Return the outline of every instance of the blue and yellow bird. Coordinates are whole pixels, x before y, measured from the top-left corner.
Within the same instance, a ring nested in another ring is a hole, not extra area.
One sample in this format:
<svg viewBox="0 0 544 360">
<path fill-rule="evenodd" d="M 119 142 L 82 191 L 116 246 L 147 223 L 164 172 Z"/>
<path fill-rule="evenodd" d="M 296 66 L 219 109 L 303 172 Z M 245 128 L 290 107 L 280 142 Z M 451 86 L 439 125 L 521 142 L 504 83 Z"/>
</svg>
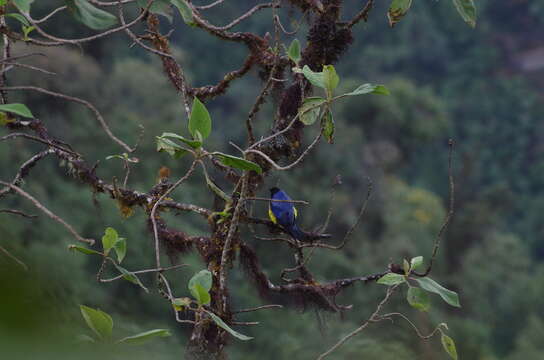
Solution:
<svg viewBox="0 0 544 360">
<path fill-rule="evenodd" d="M 297 210 L 292 202 L 280 201 L 270 201 L 269 208 L 269 217 L 273 223 L 281 225 L 286 232 L 295 239 L 303 241 L 307 235 L 296 225 L 296 219 L 298 214 Z M 276 187 L 270 188 L 271 200 L 291 200 L 287 193 Z"/>
</svg>

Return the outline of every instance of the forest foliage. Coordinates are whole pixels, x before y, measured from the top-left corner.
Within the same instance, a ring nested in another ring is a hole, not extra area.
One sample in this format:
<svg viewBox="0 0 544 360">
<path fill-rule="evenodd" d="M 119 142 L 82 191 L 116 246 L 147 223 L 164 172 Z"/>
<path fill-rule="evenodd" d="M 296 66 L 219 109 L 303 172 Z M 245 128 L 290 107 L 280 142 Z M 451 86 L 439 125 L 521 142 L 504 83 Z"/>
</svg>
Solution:
<svg viewBox="0 0 544 360">
<path fill-rule="evenodd" d="M 464 18 L 455 15 L 450 1 L 410 2 L 410 13 L 403 17 L 403 8 L 388 13 L 388 4 L 376 3 L 376 13 L 388 14 L 363 24 L 349 52 L 332 69 L 341 76 L 335 93 L 388 91 L 389 95 L 360 97 L 334 104 L 334 145 L 318 147 L 299 169 L 267 179 L 312 204 L 301 209 L 302 227 L 311 228 L 326 218 L 330 203 L 330 187 L 341 174 L 341 184 L 335 187 L 334 214 L 327 232 L 342 235 L 355 220 L 367 190 L 366 177 L 373 179 L 374 191 L 367 213 L 352 240 L 340 253 L 314 253 L 309 266 L 325 280 L 377 272 L 385 264 L 420 255 L 427 259 L 448 208 L 448 138 L 455 139 L 456 214 L 441 247 L 432 278 L 460 294 L 462 308 L 450 307 L 434 295 L 427 297 L 408 285 L 400 290 L 415 308 L 433 307 L 429 314 L 410 308 L 402 296 L 392 300 L 390 309 L 407 314 L 427 334 L 440 322 L 446 322 L 461 359 L 536 359 L 544 357 L 540 335 L 544 328 L 544 283 L 538 280 L 544 273 L 544 228 L 539 214 L 544 205 L 544 172 L 542 71 L 528 72 L 520 66 L 520 55 L 538 46 L 544 27 L 544 6 L 535 1 L 478 1 L 478 26 L 468 27 L 474 17 L 463 8 L 464 1 L 453 1 Z M 129 47 L 126 36 L 118 35 L 78 47 L 38 48 L 18 41 L 13 53 L 42 52 L 46 55 L 27 62 L 58 74 L 49 76 L 18 68 L 10 86 L 35 85 L 87 99 L 107 115 L 114 134 L 135 144 L 145 129 L 136 155 L 125 154 L 100 131 L 92 114 L 80 106 L 30 92 L 9 94 L 10 101 L 29 107 L 1 108 L 21 116 L 39 115 L 53 133 L 76 147 L 97 165 L 103 179 L 125 178 L 124 164 L 130 167 L 129 185 L 143 192 L 157 182 L 162 166 L 180 173 L 187 165 L 185 158 L 158 153 L 157 149 L 179 156 L 171 140 L 198 134 L 225 164 L 253 167 L 232 157 L 233 149 L 228 142 L 243 143 L 242 127 L 231 126 L 245 117 L 262 84 L 256 71 L 232 84 L 227 93 L 200 106 L 195 100 L 198 118 L 186 119 L 182 105 L 165 77 L 159 60 L 137 47 Z M 0 334 L 2 347 L 9 353 L 49 357 L 72 356 L 74 334 L 97 334 L 83 313 L 99 308 L 114 319 L 116 342 L 157 328 L 155 335 L 173 334 L 133 349 L 123 345 L 115 351 L 135 359 L 153 357 L 166 360 L 178 358 L 189 330 L 176 323 L 161 298 L 141 290 L 129 281 L 99 284 L 94 280 L 102 258 L 67 250 L 74 239 L 46 217 L 19 220 L 3 212 L 0 216 L 0 244 L 28 265 L 28 272 L 8 258 L 0 257 Z M 90 192 L 68 176 L 71 170 L 67 164 L 52 158 L 40 162 L 23 186 L 84 234 L 106 234 L 105 249 L 126 268 L 153 268 L 152 245 L 143 212 L 131 212 L 102 195 Z M 259 325 L 238 329 L 252 341 L 232 341 L 228 350 L 233 359 L 315 358 L 314 349 L 321 349 L 366 320 L 383 294 L 383 287 L 359 284 L 342 294 L 339 300 L 356 308 L 343 317 L 309 309 L 290 307 L 247 315 L 247 321 L 259 321 Z M 186 76 L 197 85 L 214 83 L 244 60 L 245 49 L 229 47 L 192 26 L 179 27 L 192 21 L 180 1 L 175 11 L 165 6 L 164 31 L 176 26 L 170 37 L 174 54 L 186 64 Z M 400 320 L 383 322 L 338 350 L 335 358 L 428 359 L 446 358 L 440 341 L 416 342 L 412 328 Z M 46 28 L 52 33 L 71 38 L 110 26 L 112 19 L 104 13 L 94 13 L 76 0 L 69 14 L 60 14 Z M 175 271 L 171 281 L 180 293 L 206 303 L 206 280 L 189 280 L 204 267 L 198 256 L 189 253 L 181 259 L 187 266 Z M 12 179 L 13 164 L 21 164 L 40 148 L 18 140 L 1 144 L 0 161 L 2 180 Z M 263 302 L 241 269 L 236 268 L 229 274 L 236 308 L 252 307 Z M 254 242 L 269 273 L 278 275 L 290 253 L 277 243 Z M 211 207 L 209 192 L 200 185 L 207 180 L 201 173 L 190 179 L 179 192 L 186 202 Z M 171 212 L 162 216 L 193 236 L 204 235 L 208 228 L 204 220 Z M 219 24 L 254 5 L 249 1 L 228 1 L 209 15 Z M 264 12 L 240 24 L 240 30 L 266 32 L 271 19 Z M 299 70 L 325 90 L 310 102 L 322 106 L 332 95 L 328 86 L 304 67 Z M 2 208 L 17 208 L 33 215 L 37 211 L 25 200 L 13 196 L 3 199 Z M 274 117 L 274 103 L 268 102 L 254 125 L 261 134 L 268 131 L 266 117 Z M 284 45 L 287 53 L 296 64 L 298 49 L 306 40 L 294 34 Z M 31 2 L 36 19 L 51 8 L 49 2 Z M 141 274 L 136 281 L 145 286 L 155 281 L 151 274 Z M 33 35 L 28 25 L 15 17 L 7 20 L 23 27 L 23 33 Z M 266 204 L 255 204 L 254 213 L 266 217 Z M 455 296 L 442 292 L 444 300 L 453 305 L 459 304 Z M 302 120 L 309 126 L 316 120 L 310 111 Z M 305 28 L 304 18 L 285 23 Z M 362 81 L 386 87 L 359 88 Z M 347 9 L 356 12 L 359 5 L 346 1 Z M 109 347 L 96 349 L 109 355 Z M 182 297 L 176 306 L 186 306 Z"/>
</svg>

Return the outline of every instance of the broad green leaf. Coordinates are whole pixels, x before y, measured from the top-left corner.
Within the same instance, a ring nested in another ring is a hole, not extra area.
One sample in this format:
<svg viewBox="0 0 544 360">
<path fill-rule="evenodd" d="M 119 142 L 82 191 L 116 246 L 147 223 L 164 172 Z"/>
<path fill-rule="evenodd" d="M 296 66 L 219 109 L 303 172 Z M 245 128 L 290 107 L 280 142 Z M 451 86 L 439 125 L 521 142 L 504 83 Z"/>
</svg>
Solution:
<svg viewBox="0 0 544 360">
<path fill-rule="evenodd" d="M 458 12 L 466 23 L 470 26 L 474 28 L 476 25 L 476 8 L 473 0 L 452 0 Z"/>
<path fill-rule="evenodd" d="M 94 331 L 99 337 L 103 339 L 107 339 L 111 337 L 113 326 L 113 321 L 110 315 L 98 309 L 91 308 L 84 305 L 80 305 L 80 308 L 82 315 L 90 329 Z"/>
<path fill-rule="evenodd" d="M 428 277 L 421 278 L 417 278 L 415 279 L 423 289 L 440 295 L 443 300 L 449 304 L 456 307 L 461 307 L 459 301 L 458 294 L 453 291 L 447 289 L 443 287 L 435 281 Z"/>
<path fill-rule="evenodd" d="M 410 264 L 405 258 L 403 261 L 403 269 L 405 273 L 405 274 L 409 274 L 410 272 Z"/>
<path fill-rule="evenodd" d="M 21 23 L 26 26 L 30 26 L 30 24 L 26 18 L 20 14 L 16 13 L 5 14 L 6 17 L 11 17 L 15 19 Z"/>
<path fill-rule="evenodd" d="M 168 329 L 154 329 L 131 336 L 121 339 L 116 343 L 122 344 L 139 345 L 148 341 L 156 337 L 165 337 L 172 336 Z"/>
<path fill-rule="evenodd" d="M 189 290 L 197 283 L 201 285 L 204 289 L 204 290 L 208 291 L 211 289 L 213 281 L 211 272 L 207 270 L 204 269 L 195 274 L 190 280 L 188 284 Z"/>
<path fill-rule="evenodd" d="M 372 93 L 374 94 L 389 95 L 389 92 L 385 86 L 381 85 L 377 85 L 369 84 L 367 83 L 360 86 L 353 91 L 345 94 L 342 96 L 354 96 Z"/>
<path fill-rule="evenodd" d="M 387 14 L 390 26 L 394 27 L 408 11 L 411 5 L 412 0 L 393 0 L 390 6 Z"/>
<path fill-rule="evenodd" d="M 327 140 L 328 144 L 332 144 L 334 140 L 333 135 L 334 135 L 335 127 L 334 121 L 331 110 L 327 109 L 324 116 L 323 117 L 322 123 L 322 128 L 323 134 Z"/>
<path fill-rule="evenodd" d="M 184 310 L 184 308 L 189 306 L 191 303 L 191 299 L 187 297 L 182 297 L 184 298 L 176 298 L 172 300 L 172 305 L 176 311 L 180 311 Z"/>
<path fill-rule="evenodd" d="M 116 230 L 110 227 L 109 227 L 105 229 L 105 234 L 102 238 L 102 242 L 104 254 L 108 255 L 110 251 L 111 250 L 118 239 L 118 234 Z"/>
<path fill-rule="evenodd" d="M 94 6 L 86 0 L 66 0 L 66 4 L 71 13 L 74 18 L 89 27 L 95 30 L 103 30 L 111 27 L 117 24 L 117 18 L 113 15 L 105 11 Z"/>
<path fill-rule="evenodd" d="M 125 238 L 119 238 L 114 244 L 113 246 L 115 250 L 117 255 L 118 261 L 120 263 L 122 262 L 126 255 L 127 247 L 127 243 Z"/>
<path fill-rule="evenodd" d="M 35 26 L 22 26 L 23 34 L 23 39 L 24 41 L 28 41 L 29 40 L 28 36 L 34 29 L 35 31 Z"/>
<path fill-rule="evenodd" d="M 80 246 L 76 245 L 69 245 L 68 248 L 70 250 L 75 250 L 85 254 L 93 254 L 100 255 L 102 256 L 103 254 L 97 251 Z"/>
<path fill-rule="evenodd" d="M 206 311 L 217 325 L 225 330 L 235 337 L 241 340 L 245 341 L 253 339 L 253 337 L 250 337 L 240 333 L 234 330 L 227 325 L 220 317 L 213 313 L 209 311 Z"/>
<path fill-rule="evenodd" d="M 188 284 L 188 288 L 193 296 L 198 302 L 200 305 L 207 304 L 211 301 L 210 297 L 209 292 L 212 286 L 212 275 L 210 271 L 206 270 L 202 270 L 195 274 L 190 280 Z"/>
<path fill-rule="evenodd" d="M 237 157 L 218 152 L 214 152 L 213 155 L 216 155 L 224 165 L 243 170 L 251 170 L 256 172 L 260 174 L 263 173 L 261 167 L 257 164 L 239 157 Z"/>
<path fill-rule="evenodd" d="M 402 275 L 394 273 L 387 273 L 378 280 L 377 283 L 390 286 L 399 284 L 405 282 L 405 278 L 404 275 Z"/>
<path fill-rule="evenodd" d="M 173 21 L 173 11 L 170 4 L 170 0 L 154 0 L 149 9 L 149 12 L 166 17 L 171 24 Z M 142 8 L 146 8 L 149 1 L 147 0 L 137 0 L 137 4 Z"/>
<path fill-rule="evenodd" d="M 176 159 L 180 158 L 184 155 L 188 153 L 189 152 L 179 145 L 168 139 L 167 138 L 157 137 L 157 151 L 160 152 L 166 152 L 170 155 Z"/>
<path fill-rule="evenodd" d="M 423 264 L 423 256 L 418 256 L 413 258 L 412 257 L 411 262 L 410 260 L 412 270 L 416 270 L 417 269 Z"/>
<path fill-rule="evenodd" d="M 329 94 L 332 94 L 334 90 L 338 85 L 340 80 L 333 65 L 324 65 L 323 68 L 323 76 L 325 87 L 325 88 Z"/>
<path fill-rule="evenodd" d="M 206 305 L 210 303 L 211 301 L 211 297 L 208 291 L 206 291 L 202 285 L 198 283 L 196 283 L 191 287 L 190 291 L 193 296 L 197 301 L 199 305 Z"/>
<path fill-rule="evenodd" d="M 22 12 L 25 13 L 29 13 L 31 4 L 35 1 L 33 0 L 12 0 L 13 4 Z"/>
<path fill-rule="evenodd" d="M 140 280 L 135 274 L 120 266 L 115 263 L 114 262 L 115 267 L 123 274 L 123 279 L 124 279 L 130 282 L 139 286 L 145 291 L 149 293 L 148 289 L 146 288 Z"/>
<path fill-rule="evenodd" d="M 210 134 L 212 129 L 211 117 L 208 111 L 202 102 L 195 96 L 192 108 L 188 125 L 189 131 L 195 139 L 197 130 L 202 136 L 203 140 L 207 138 Z"/>
<path fill-rule="evenodd" d="M 190 8 L 185 0 L 170 0 L 173 5 L 178 9 L 184 21 L 187 25 L 195 25 L 192 9 Z"/>
<path fill-rule="evenodd" d="M 299 40 L 295 38 L 291 43 L 288 49 L 287 54 L 290 59 L 296 64 L 301 60 L 301 55 L 300 44 Z"/>
<path fill-rule="evenodd" d="M 456 360 L 459 358 L 458 357 L 455 344 L 452 338 L 442 333 L 441 336 L 441 342 L 444 349 L 450 356 L 452 359 Z"/>
<path fill-rule="evenodd" d="M 34 118 L 33 114 L 31 112 L 26 105 L 18 103 L 15 103 L 11 104 L 6 104 L 0 105 L 0 111 L 13 113 L 14 114 L 28 118 Z"/>
<path fill-rule="evenodd" d="M 299 119 L 306 125 L 311 125 L 316 122 L 319 116 L 321 110 L 320 107 L 326 100 L 320 97 L 309 97 L 304 100 L 301 106 L 298 111 L 299 115 Z"/>
<path fill-rule="evenodd" d="M 317 86 L 321 88 L 326 89 L 326 87 L 323 72 L 314 72 L 306 65 L 302 68 L 302 73 L 305 77 L 312 85 Z"/>
<path fill-rule="evenodd" d="M 176 133 L 165 132 L 159 137 L 164 138 L 173 138 L 179 140 L 189 146 L 196 149 L 201 147 L 202 143 L 201 141 L 195 140 L 191 140 L 187 139 L 182 136 L 175 134 Z"/>
<path fill-rule="evenodd" d="M 428 293 L 423 290 L 419 288 L 414 287 L 410 286 L 408 290 L 407 296 L 407 300 L 410 305 L 415 308 L 422 311 L 427 311 L 430 306 L 430 299 Z"/>
</svg>

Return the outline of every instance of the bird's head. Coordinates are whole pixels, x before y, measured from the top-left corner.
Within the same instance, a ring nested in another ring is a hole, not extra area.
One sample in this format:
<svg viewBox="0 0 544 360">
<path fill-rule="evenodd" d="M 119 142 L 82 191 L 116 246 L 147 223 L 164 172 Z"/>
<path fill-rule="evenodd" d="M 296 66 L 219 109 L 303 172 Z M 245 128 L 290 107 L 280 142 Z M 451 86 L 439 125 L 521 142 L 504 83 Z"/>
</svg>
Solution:
<svg viewBox="0 0 544 360">
<path fill-rule="evenodd" d="M 270 192 L 271 196 L 274 196 L 277 192 L 281 191 L 280 189 L 276 187 L 272 187 L 271 189 L 270 187 Z"/>
</svg>

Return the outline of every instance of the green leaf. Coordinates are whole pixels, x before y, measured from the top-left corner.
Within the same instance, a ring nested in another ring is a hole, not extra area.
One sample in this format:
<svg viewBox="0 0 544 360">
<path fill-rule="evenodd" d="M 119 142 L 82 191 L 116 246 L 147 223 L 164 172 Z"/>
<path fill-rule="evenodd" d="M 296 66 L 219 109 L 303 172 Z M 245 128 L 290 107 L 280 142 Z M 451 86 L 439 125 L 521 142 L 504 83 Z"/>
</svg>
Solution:
<svg viewBox="0 0 544 360">
<path fill-rule="evenodd" d="M 421 289 L 416 287 L 411 286 L 408 290 L 407 296 L 407 300 L 410 305 L 415 308 L 422 311 L 427 311 L 430 306 L 430 299 L 428 293 Z"/>
<path fill-rule="evenodd" d="M 202 144 L 202 141 L 195 140 L 191 140 L 187 139 L 182 136 L 175 134 L 176 133 L 165 132 L 159 137 L 164 138 L 173 138 L 181 141 L 185 144 L 195 149 L 200 148 Z"/>
<path fill-rule="evenodd" d="M 290 59 L 296 64 L 301 60 L 301 55 L 300 44 L 299 40 L 295 38 L 291 43 L 288 49 L 287 54 Z"/>
<path fill-rule="evenodd" d="M 450 356 L 452 359 L 456 360 L 459 358 L 458 357 L 455 344 L 452 338 L 442 333 L 441 336 L 441 342 L 444 349 Z"/>
<path fill-rule="evenodd" d="M 180 158 L 184 155 L 188 153 L 189 152 L 179 145 L 168 139 L 167 138 L 157 137 L 157 151 L 160 152 L 166 152 L 170 155 L 176 159 Z"/>
<path fill-rule="evenodd" d="M 333 65 L 324 65 L 323 68 L 323 76 L 325 87 L 328 93 L 332 95 L 332 94 L 334 90 L 338 85 L 340 80 Z"/>
<path fill-rule="evenodd" d="M 419 256 L 412 258 L 410 262 L 411 266 L 411 269 L 414 270 L 418 269 L 423 263 L 423 258 L 422 256 Z"/>
<path fill-rule="evenodd" d="M 30 11 L 30 7 L 34 0 L 12 0 L 13 4 L 22 12 L 25 13 L 29 13 Z"/>
<path fill-rule="evenodd" d="M 321 110 L 319 106 L 327 101 L 323 98 L 319 97 L 309 97 L 304 100 L 298 111 L 299 115 L 299 119 L 306 125 L 312 125 L 318 118 Z"/>
<path fill-rule="evenodd" d="M 95 250 L 80 246 L 76 245 L 69 245 L 68 248 L 70 250 L 75 250 L 85 254 L 95 255 L 94 254 L 103 256 L 103 254 Z"/>
<path fill-rule="evenodd" d="M 199 305 L 208 304 L 211 300 L 209 293 L 212 286 L 212 275 L 210 271 L 206 270 L 202 270 L 195 274 L 190 280 L 188 284 L 188 288 L 195 299 L 198 301 Z"/>
<path fill-rule="evenodd" d="M 170 0 L 173 5 L 178 9 L 185 23 L 192 26 L 195 25 L 192 9 L 190 8 L 185 0 Z"/>
<path fill-rule="evenodd" d="M 204 290 L 208 291 L 211 289 L 213 281 L 211 272 L 207 270 L 204 269 L 195 274 L 190 280 L 188 284 L 189 290 L 196 284 L 200 284 L 203 288 Z"/>
<path fill-rule="evenodd" d="M 115 250 L 117 255 L 118 261 L 120 263 L 122 262 L 126 255 L 127 247 L 127 243 L 125 238 L 119 238 L 114 244 L 113 246 Z"/>
<path fill-rule="evenodd" d="M 411 269 L 410 267 L 410 263 L 405 259 L 403 259 L 403 269 L 405 273 L 405 274 L 409 274 Z"/>
<path fill-rule="evenodd" d="M 35 31 L 35 26 L 24 26 L 23 24 L 22 28 L 23 32 L 23 39 L 24 41 L 28 41 L 29 40 L 28 36 L 34 29 Z"/>
<path fill-rule="evenodd" d="M 108 255 L 110 251 L 111 250 L 118 239 L 118 234 L 116 230 L 110 227 L 109 227 L 105 229 L 105 234 L 102 238 L 102 242 L 104 254 Z"/>
<path fill-rule="evenodd" d="M 86 0 L 66 0 L 66 4 L 73 17 L 90 28 L 96 30 L 103 30 L 111 27 L 117 24 L 117 18 L 113 15 L 101 9 L 95 7 Z"/>
<path fill-rule="evenodd" d="M 240 333 L 234 330 L 227 325 L 220 317 L 213 313 L 209 311 L 206 311 L 217 325 L 225 330 L 235 337 L 241 340 L 245 341 L 253 339 L 253 337 L 250 337 Z"/>
<path fill-rule="evenodd" d="M 26 18 L 20 14 L 16 13 L 5 14 L 6 17 L 11 17 L 15 19 L 21 23 L 26 26 L 30 26 L 30 24 Z"/>
<path fill-rule="evenodd" d="M 399 284 L 405 282 L 405 276 L 403 275 L 398 274 L 394 273 L 387 273 L 378 280 L 377 283 L 390 286 Z"/>
<path fill-rule="evenodd" d="M 166 17 L 171 24 L 173 20 L 173 13 L 172 9 L 170 5 L 170 0 L 155 0 L 150 7 L 148 12 Z M 143 8 L 146 8 L 149 1 L 147 0 L 137 0 L 138 5 Z"/>
<path fill-rule="evenodd" d="M 262 169 L 259 165 L 255 163 L 242 158 L 233 156 L 218 152 L 214 152 L 213 155 L 217 156 L 222 163 L 227 166 L 243 170 L 251 170 L 256 172 L 261 175 Z"/>
<path fill-rule="evenodd" d="M 393 0 L 390 6 L 387 14 L 389 21 L 389 26 L 394 27 L 408 11 L 411 5 L 412 0 Z"/>
<path fill-rule="evenodd" d="M 124 279 L 130 282 L 139 286 L 145 291 L 149 294 L 149 291 L 135 274 L 115 263 L 114 262 L 114 266 L 123 274 L 123 279 Z"/>
<path fill-rule="evenodd" d="M 443 300 L 449 304 L 456 307 L 461 307 L 459 301 L 458 294 L 453 291 L 447 289 L 443 287 L 435 281 L 428 277 L 421 278 L 417 278 L 415 279 L 419 284 L 422 288 L 430 292 L 440 295 Z"/>
<path fill-rule="evenodd" d="M 170 330 L 165 329 L 155 329 L 137 334 L 132 336 L 126 337 L 117 341 L 118 344 L 122 344 L 139 345 L 144 343 L 156 337 L 167 337 L 171 336 Z"/>
<path fill-rule="evenodd" d="M 206 305 L 210 303 L 211 301 L 211 297 L 208 291 L 205 290 L 201 284 L 197 283 L 196 282 L 191 289 L 191 293 L 193 296 L 197 301 L 199 305 Z"/>
<path fill-rule="evenodd" d="M 334 120 L 332 114 L 332 112 L 328 109 L 327 109 L 324 116 L 323 117 L 322 124 L 322 128 L 323 134 L 327 140 L 328 143 L 331 144 L 333 143 L 334 139 L 333 137 L 335 129 Z"/>
<path fill-rule="evenodd" d="M 207 138 L 211 132 L 212 126 L 210 114 L 202 102 L 196 97 L 195 97 L 192 108 L 188 125 L 189 131 L 195 139 L 197 130 L 202 136 L 203 140 Z"/>
<path fill-rule="evenodd" d="M 476 25 L 476 17 L 477 17 L 475 5 L 473 0 L 452 0 L 458 12 L 466 23 L 470 26 L 474 28 Z"/>
<path fill-rule="evenodd" d="M 326 89 L 325 81 L 324 77 L 323 72 L 314 72 L 306 65 L 302 68 L 302 73 L 305 77 L 312 85 L 317 86 L 321 88 Z"/>
<path fill-rule="evenodd" d="M 184 308 L 189 306 L 191 303 L 191 299 L 187 297 L 182 297 L 184 298 L 176 298 L 172 300 L 172 305 L 176 311 L 180 311 L 184 310 Z"/>
<path fill-rule="evenodd" d="M 6 104 L 0 105 L 0 111 L 13 113 L 14 114 L 28 118 L 34 118 L 33 114 L 31 112 L 26 105 L 18 103 L 15 103 L 11 104 Z"/>
<path fill-rule="evenodd" d="M 342 95 L 345 96 L 354 96 L 372 93 L 375 94 L 388 95 L 390 94 L 388 90 L 385 86 L 381 85 L 375 85 L 367 83 L 360 86 L 353 91 Z"/>
<path fill-rule="evenodd" d="M 94 331 L 99 337 L 103 339 L 107 339 L 111 337 L 113 326 L 113 321 L 110 315 L 98 309 L 94 309 L 80 304 L 81 313 L 86 322 L 90 329 Z"/>
</svg>

